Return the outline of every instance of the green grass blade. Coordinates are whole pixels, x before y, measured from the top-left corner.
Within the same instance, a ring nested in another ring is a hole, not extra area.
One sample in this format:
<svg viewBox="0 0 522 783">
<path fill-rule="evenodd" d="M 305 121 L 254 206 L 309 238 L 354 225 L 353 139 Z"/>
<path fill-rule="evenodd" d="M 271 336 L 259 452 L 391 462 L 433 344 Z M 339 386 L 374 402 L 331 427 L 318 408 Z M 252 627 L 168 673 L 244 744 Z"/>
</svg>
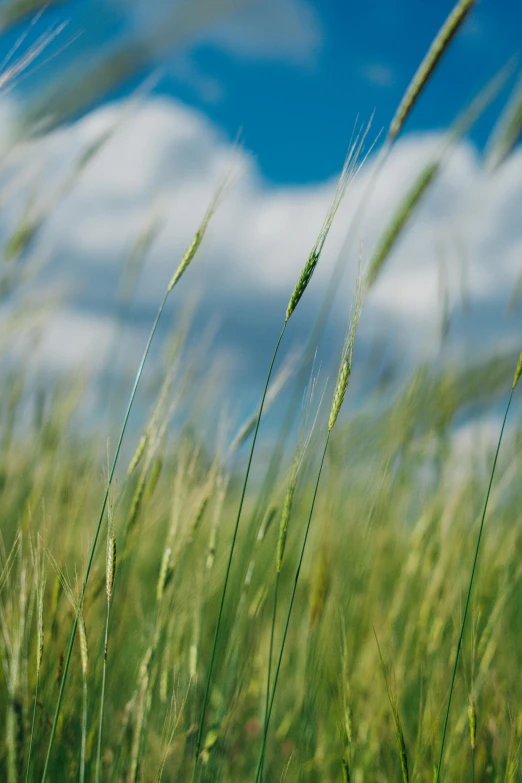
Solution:
<svg viewBox="0 0 522 783">
<path fill-rule="evenodd" d="M 330 430 L 327 435 L 318 473 L 302 545 L 289 604 L 286 617 L 284 630 L 275 671 L 271 694 L 269 707 L 263 731 L 263 735 L 261 748 L 259 756 L 255 779 L 256 783 L 261 783 L 263 771 L 264 760 L 266 749 L 266 744 L 268 732 L 282 660 L 287 636 L 300 573 L 303 561 L 317 495 L 325 459 L 330 436 Z"/>
<path fill-rule="evenodd" d="M 486 514 L 497 463 L 504 431 L 516 384 L 514 383 L 512 387 L 508 402 L 506 408 L 496 450 L 482 514 L 474 557 L 467 594 L 462 622 L 457 646 L 445 716 L 435 783 L 439 783 L 441 776 L 441 772 L 445 741 L 449 718 L 452 696 L 454 688 L 459 657 L 462 644 L 466 621 L 472 590 L 479 552 Z"/>
<path fill-rule="evenodd" d="M 230 575 L 231 567 L 247 485 L 265 400 L 269 384 L 276 359 L 286 328 L 288 321 L 285 320 L 274 351 L 265 384 L 251 447 L 238 510 L 229 553 L 220 603 L 209 664 L 201 713 L 197 736 L 192 776 L 192 783 L 196 780 L 197 769 L 199 758 L 210 689 L 223 613 L 226 594 Z"/>
</svg>

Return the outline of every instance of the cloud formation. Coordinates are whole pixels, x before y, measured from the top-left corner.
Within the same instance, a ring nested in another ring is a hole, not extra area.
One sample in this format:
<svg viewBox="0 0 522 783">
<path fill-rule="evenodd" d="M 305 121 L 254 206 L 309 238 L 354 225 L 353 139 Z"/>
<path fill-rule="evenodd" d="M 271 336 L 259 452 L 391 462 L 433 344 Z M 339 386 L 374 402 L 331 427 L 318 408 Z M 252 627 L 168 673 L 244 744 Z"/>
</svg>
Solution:
<svg viewBox="0 0 522 783">
<path fill-rule="evenodd" d="M 77 361 L 96 370 L 114 331 L 118 286 L 128 249 L 153 218 L 165 223 L 142 272 L 127 322 L 135 337 L 146 333 L 161 294 L 221 180 L 231 168 L 240 172 L 212 221 L 196 263 L 187 272 L 175 300 L 180 304 L 190 291 L 197 290 L 201 298 L 197 324 L 220 318 L 222 347 L 236 356 L 238 365 L 261 372 L 292 288 L 319 230 L 335 185 L 335 178 L 317 186 L 275 186 L 262 179 L 252 154 L 235 147 L 201 114 L 177 102 L 160 98 L 147 100 L 126 114 L 124 104 L 100 108 L 68 127 L 19 147 L 4 164 L 2 180 L 10 182 L 14 195 L 2 228 L 4 233 L 29 207 L 36 215 L 52 203 L 52 195 L 86 146 L 113 132 L 80 175 L 71 192 L 51 209 L 38 238 L 48 258 L 42 284 L 69 288 L 70 296 L 42 334 L 45 360 L 63 366 Z M 507 302 L 522 270 L 522 224 L 518 215 L 522 197 L 522 151 L 515 152 L 494 176 L 486 174 L 474 146 L 464 141 L 454 150 L 440 176 L 395 249 L 370 295 L 361 324 L 361 341 L 369 344 L 384 336 L 394 351 L 415 359 L 438 354 L 442 300 L 454 314 L 453 344 L 468 353 L 502 345 L 512 347 L 520 334 L 520 314 L 506 315 Z M 375 191 L 348 248 L 343 241 L 368 183 L 373 163 L 371 159 L 349 189 L 326 246 L 325 254 L 295 318 L 292 340 L 305 340 L 333 264 L 342 250 L 347 270 L 339 288 L 333 319 L 340 340 L 347 321 L 360 254 L 367 259 L 387 221 L 414 178 L 439 149 L 442 136 L 433 134 L 402 139 L 381 174 Z M 462 298 L 472 303 L 471 311 L 461 308 Z"/>
</svg>

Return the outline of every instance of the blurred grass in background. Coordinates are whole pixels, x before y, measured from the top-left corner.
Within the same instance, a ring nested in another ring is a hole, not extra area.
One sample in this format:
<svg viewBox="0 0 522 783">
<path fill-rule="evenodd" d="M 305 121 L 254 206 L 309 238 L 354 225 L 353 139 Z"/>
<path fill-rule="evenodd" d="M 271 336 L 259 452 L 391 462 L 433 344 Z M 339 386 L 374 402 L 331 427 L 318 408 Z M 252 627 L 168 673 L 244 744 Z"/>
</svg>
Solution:
<svg viewBox="0 0 522 783">
<path fill-rule="evenodd" d="M 420 367 L 392 393 L 384 381 L 344 416 L 332 435 L 292 617 L 267 743 L 264 780 L 342 781 L 431 780 L 437 763 L 449 685 L 477 533 L 494 452 L 494 437 L 478 426 L 483 416 L 507 400 L 517 356 L 497 353 L 473 365 L 445 363 Z M 98 551 L 81 610 L 81 619 L 47 773 L 49 780 L 164 781 L 190 779 L 212 641 L 252 425 L 248 421 L 238 437 L 224 424 L 212 439 L 199 425 L 203 409 L 224 423 L 223 399 L 213 380 L 212 350 L 187 343 L 187 316 L 181 314 L 142 395 L 148 418 L 141 437 L 128 433 L 137 450 L 111 487 L 102 538 L 116 541 L 116 569 L 107 609 L 105 556 Z M 70 636 L 110 462 L 106 437 L 114 431 L 115 389 L 109 383 L 104 410 L 86 426 L 78 420 L 88 383 L 81 375 L 50 379 L 30 370 L 10 349 L 20 330 L 37 326 L 53 303 L 38 296 L 38 234 L 55 202 L 44 212 L 27 214 L 4 243 L 0 279 L 3 305 L 0 388 L 0 728 L 0 778 L 9 782 L 41 779 Z M 278 590 L 282 608 L 288 601 L 317 473 L 326 404 L 304 454 L 298 475 L 292 473 L 291 456 L 269 481 L 249 488 L 232 570 L 201 747 L 199 780 L 254 781 L 263 730 L 279 525 L 290 475 L 295 484 Z M 514 407 L 493 488 L 468 625 L 459 664 L 444 765 L 445 780 L 520 781 L 522 710 L 521 665 L 522 540 L 521 430 Z M 493 135 L 486 165 L 502 165 L 520 134 L 520 90 Z M 160 228 L 152 223 L 142 233 L 123 270 L 122 307 L 129 307 L 137 271 Z M 377 252 L 386 255 L 413 216 L 419 194 L 414 188 L 411 205 L 398 204 L 395 226 L 387 227 Z M 62 199 L 98 149 L 86 149 L 58 194 Z M 96 770 L 104 654 L 107 641 L 104 710 L 100 765 Z M 35 11 L 36 3 L 8 5 L 3 21 Z M 278 613 L 274 629 L 275 650 L 280 642 L 285 612 Z M 314 417 L 321 394 L 311 402 Z"/>
</svg>

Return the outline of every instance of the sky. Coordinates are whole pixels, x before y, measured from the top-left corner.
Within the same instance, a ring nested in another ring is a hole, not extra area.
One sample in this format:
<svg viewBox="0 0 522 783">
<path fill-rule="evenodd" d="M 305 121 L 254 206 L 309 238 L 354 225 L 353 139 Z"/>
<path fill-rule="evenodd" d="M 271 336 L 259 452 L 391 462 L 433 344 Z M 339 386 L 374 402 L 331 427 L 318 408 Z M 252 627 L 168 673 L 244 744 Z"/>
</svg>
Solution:
<svg viewBox="0 0 522 783">
<path fill-rule="evenodd" d="M 198 303 L 193 338 L 214 327 L 218 353 L 249 407 L 253 405 L 294 283 L 318 233 L 355 127 L 364 128 L 373 116 L 366 146 L 376 145 L 346 195 L 318 270 L 288 336 L 289 352 L 304 344 L 338 253 L 345 257 L 345 271 L 323 346 L 325 366 L 339 350 L 349 314 L 359 259 L 367 259 L 399 200 L 420 170 L 440 151 L 444 131 L 482 86 L 515 55 L 522 56 L 522 4 L 517 0 L 479 0 L 415 108 L 396 147 L 378 179 L 364 214 L 347 245 L 346 234 L 370 181 L 380 143 L 407 84 L 454 2 L 303 0 L 186 0 L 73 0 L 51 4 L 39 18 L 27 16 L 3 30 L 0 53 L 6 56 L 22 35 L 17 57 L 47 31 L 57 33 L 31 73 L 0 93 L 0 139 L 7 151 L 1 160 L 1 183 L 20 182 L 0 221 L 5 236 L 25 213 L 47 214 L 37 240 L 45 260 L 44 285 L 67 292 L 40 336 L 39 361 L 64 369 L 79 361 L 96 373 L 105 367 L 122 312 L 115 306 L 123 256 L 152 219 L 164 225 L 142 273 L 132 305 L 125 313 L 125 355 L 132 366 L 174 262 L 189 242 L 216 188 L 231 168 L 238 174 L 211 222 L 200 256 L 172 308 L 177 312 L 193 296 Z M 494 174 L 485 170 L 483 158 L 489 135 L 521 72 L 516 62 L 501 92 L 470 133 L 445 160 L 443 170 L 370 295 L 361 322 L 361 356 L 382 355 L 407 367 L 441 355 L 441 300 L 449 313 L 451 326 L 443 348 L 448 355 L 479 356 L 490 350 L 515 350 L 521 331 L 522 317 L 512 295 L 522 273 L 522 153 L 519 147 Z M 108 131 L 110 136 L 65 197 L 49 201 L 84 148 Z M 9 146 L 29 115 L 47 132 Z M 116 84 L 110 77 L 116 63 L 122 77 Z M 0 26 L 7 6 L 0 4 Z M 105 89 L 91 89 L 101 79 Z"/>
</svg>

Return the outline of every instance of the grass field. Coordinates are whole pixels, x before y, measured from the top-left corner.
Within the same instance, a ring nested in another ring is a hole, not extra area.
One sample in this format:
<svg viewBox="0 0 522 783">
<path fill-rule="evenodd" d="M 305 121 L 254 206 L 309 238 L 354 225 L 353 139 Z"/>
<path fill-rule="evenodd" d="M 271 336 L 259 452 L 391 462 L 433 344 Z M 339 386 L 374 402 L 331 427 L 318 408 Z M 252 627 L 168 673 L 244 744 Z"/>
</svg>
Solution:
<svg viewBox="0 0 522 783">
<path fill-rule="evenodd" d="M 503 71 L 463 110 L 436 159 L 421 171 L 370 255 L 362 258 L 335 382 L 326 383 L 313 360 L 341 273 L 337 267 L 300 360 L 282 392 L 277 381 L 287 325 L 310 284 L 341 202 L 372 146 L 367 130 L 355 136 L 326 215 L 279 322 L 281 333 L 256 413 L 237 434 L 222 426 L 216 438 L 202 437 L 197 425 L 202 408 L 217 422 L 223 419 L 223 398 L 212 379 L 212 362 L 193 354 L 182 316 L 175 324 L 142 391 L 149 350 L 171 294 L 185 283 L 208 226 L 234 182 L 225 180 L 205 213 L 196 235 L 173 271 L 133 385 L 125 393 L 126 417 L 117 421 L 119 383 L 108 389 L 104 410 L 79 423 L 88 385 L 79 375 L 41 381 L 8 351 L 27 314 L 15 295 L 31 278 L 23 262 L 25 246 L 38 240 L 38 225 L 22 223 L 6 243 L 0 281 L 6 307 L 3 370 L 0 376 L 0 779 L 7 781 L 313 781 L 522 781 L 522 623 L 521 432 L 517 399 L 522 364 L 517 353 L 496 352 L 473 364 L 449 361 L 422 365 L 392 385 L 382 376 L 364 398 L 343 408 L 357 373 L 357 328 L 368 294 L 457 142 L 496 95 L 507 75 Z M 374 186 L 413 107 L 474 3 L 461 0 L 435 39 L 390 123 L 369 187 Z M 520 96 L 496 127 L 486 162 L 497 167 L 511 154 L 521 129 Z M 272 393 L 288 399 L 286 417 L 255 447 Z M 147 422 L 140 433 L 125 425 L 140 391 Z M 146 256 L 152 236 L 144 235 L 135 252 Z M 363 218 L 364 198 L 354 221 Z"/>
</svg>

